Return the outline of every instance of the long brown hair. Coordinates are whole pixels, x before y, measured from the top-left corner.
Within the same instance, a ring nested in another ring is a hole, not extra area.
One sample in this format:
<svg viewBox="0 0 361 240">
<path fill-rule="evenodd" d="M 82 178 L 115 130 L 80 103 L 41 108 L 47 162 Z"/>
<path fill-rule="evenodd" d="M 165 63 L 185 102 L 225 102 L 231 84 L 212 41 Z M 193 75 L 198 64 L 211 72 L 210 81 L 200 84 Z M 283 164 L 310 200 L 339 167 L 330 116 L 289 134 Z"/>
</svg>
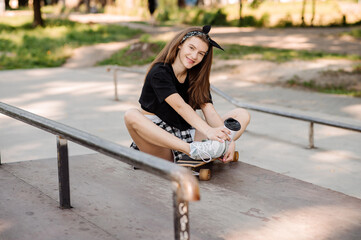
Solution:
<svg viewBox="0 0 361 240">
<path fill-rule="evenodd" d="M 189 105 L 194 109 L 200 108 L 204 104 L 210 101 L 210 83 L 209 78 L 211 69 L 213 54 L 213 49 L 210 45 L 205 35 L 201 35 L 193 36 L 201 39 L 208 44 L 209 48 L 207 54 L 205 55 L 200 63 L 188 70 L 188 75 L 190 86 L 188 91 L 189 97 Z M 164 63 L 173 64 L 177 56 L 179 49 L 178 47 L 182 44 L 182 40 L 185 35 L 189 32 L 194 31 L 202 31 L 202 29 L 195 27 L 191 27 L 179 33 L 165 46 L 152 63 L 148 71 L 149 72 L 153 67 L 156 63 Z"/>
</svg>

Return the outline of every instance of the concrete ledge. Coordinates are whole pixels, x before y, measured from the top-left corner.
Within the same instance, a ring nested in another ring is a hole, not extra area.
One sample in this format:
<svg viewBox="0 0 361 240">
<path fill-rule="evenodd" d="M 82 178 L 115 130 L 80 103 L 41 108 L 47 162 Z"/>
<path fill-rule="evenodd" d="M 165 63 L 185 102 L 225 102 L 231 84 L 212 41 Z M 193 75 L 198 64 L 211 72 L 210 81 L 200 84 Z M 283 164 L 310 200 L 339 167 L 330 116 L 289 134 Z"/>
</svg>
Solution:
<svg viewBox="0 0 361 240">
<path fill-rule="evenodd" d="M 35 186 L 31 185 L 20 178 L 15 176 L 10 172 L 8 172 L 6 166 L 1 166 L 0 171 L 0 240 L 32 239 L 43 240 L 56 239 L 79 240 L 83 239 L 94 240 L 103 239 L 112 240 L 116 239 L 110 234 L 93 223 L 82 217 L 72 210 L 61 210 L 57 201 L 45 194 Z"/>
<path fill-rule="evenodd" d="M 40 160 L 6 164 L 1 166 L 0 185 L 1 192 L 0 197 L 0 235 L 2 240 L 23 239 L 24 234 L 39 239 L 49 239 L 48 235 L 56 237 L 51 239 L 90 239 L 172 239 L 173 235 L 171 187 L 170 183 L 162 179 L 139 170 L 135 171 L 128 165 L 97 154 L 70 157 L 71 197 L 73 209 L 64 211 L 58 208 L 57 172 L 55 159 Z M 361 234 L 361 200 L 346 195 L 244 163 L 239 162 L 228 164 L 214 164 L 213 169 L 213 178 L 208 182 L 201 182 L 201 202 L 190 202 L 190 226 L 192 239 L 296 239 L 330 239 L 357 240 Z M 66 238 L 74 234 L 75 238 Z M 45 236 L 40 238 L 34 236 Z"/>
</svg>

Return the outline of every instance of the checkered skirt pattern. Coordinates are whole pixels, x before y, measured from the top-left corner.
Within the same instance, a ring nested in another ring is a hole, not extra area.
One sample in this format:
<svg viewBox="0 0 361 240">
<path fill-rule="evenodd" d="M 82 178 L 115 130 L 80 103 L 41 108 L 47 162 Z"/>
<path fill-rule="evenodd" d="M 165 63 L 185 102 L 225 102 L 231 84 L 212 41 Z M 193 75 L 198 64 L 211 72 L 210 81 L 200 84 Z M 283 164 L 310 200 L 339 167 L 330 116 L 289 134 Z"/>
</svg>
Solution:
<svg viewBox="0 0 361 240">
<path fill-rule="evenodd" d="M 151 119 L 151 121 L 161 128 L 165 130 L 175 136 L 188 143 L 194 142 L 193 141 L 192 135 L 191 133 L 192 129 L 182 130 L 180 130 L 177 128 L 169 126 L 167 123 L 158 118 L 154 119 Z M 184 153 L 174 150 L 172 150 L 174 158 L 174 162 L 175 162 L 182 158 L 182 155 L 184 155 Z M 139 150 L 138 146 L 137 146 L 133 141 L 130 147 L 134 149 Z"/>
</svg>

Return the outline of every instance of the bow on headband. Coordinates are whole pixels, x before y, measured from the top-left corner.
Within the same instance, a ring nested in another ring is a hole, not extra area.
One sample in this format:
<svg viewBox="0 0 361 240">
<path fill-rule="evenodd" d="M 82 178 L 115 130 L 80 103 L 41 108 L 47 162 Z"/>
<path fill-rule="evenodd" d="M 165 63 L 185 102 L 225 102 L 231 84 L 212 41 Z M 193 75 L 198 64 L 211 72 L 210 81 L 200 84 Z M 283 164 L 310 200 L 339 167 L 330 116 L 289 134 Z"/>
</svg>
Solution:
<svg viewBox="0 0 361 240">
<path fill-rule="evenodd" d="M 217 43 L 213 40 L 212 40 L 208 34 L 210 32 L 211 26 L 209 25 L 205 25 L 204 27 L 203 25 L 202 31 L 192 31 L 187 33 L 183 38 L 181 42 L 182 43 L 188 38 L 194 36 L 205 35 L 211 46 L 218 48 L 224 51 L 224 49 Z"/>
</svg>

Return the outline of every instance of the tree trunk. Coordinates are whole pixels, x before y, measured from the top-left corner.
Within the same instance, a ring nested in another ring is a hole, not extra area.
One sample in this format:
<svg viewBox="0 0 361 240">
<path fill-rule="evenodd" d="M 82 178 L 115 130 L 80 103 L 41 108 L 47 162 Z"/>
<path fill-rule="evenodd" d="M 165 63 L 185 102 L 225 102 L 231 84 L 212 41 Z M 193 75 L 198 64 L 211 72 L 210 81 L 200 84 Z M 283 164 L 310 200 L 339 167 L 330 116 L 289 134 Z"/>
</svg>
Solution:
<svg viewBox="0 0 361 240">
<path fill-rule="evenodd" d="M 44 22 L 42 18 L 41 11 L 41 5 L 40 1 L 42 0 L 34 0 L 33 3 L 34 16 L 33 27 L 36 27 L 40 25 L 40 26 L 44 26 Z"/>
<path fill-rule="evenodd" d="M 90 13 L 90 7 L 91 9 L 90 4 L 90 0 L 85 0 L 86 8 L 86 12 L 89 13 Z"/>
<path fill-rule="evenodd" d="M 181 8 L 185 8 L 186 7 L 186 3 L 185 0 L 178 0 L 178 7 Z"/>
<path fill-rule="evenodd" d="M 243 5 L 242 0 L 239 0 L 240 5 L 239 12 L 239 26 L 242 26 L 243 24 L 243 17 L 242 13 Z"/>
<path fill-rule="evenodd" d="M 312 28 L 314 25 L 313 24 L 315 16 L 315 14 L 316 8 L 315 10 L 316 4 L 316 0 L 312 0 L 312 13 L 311 24 Z"/>
<path fill-rule="evenodd" d="M 305 15 L 306 0 L 303 0 L 302 10 L 301 15 L 301 25 L 302 27 L 306 26 L 305 21 L 304 15 Z"/>
<path fill-rule="evenodd" d="M 148 0 L 148 9 L 150 13 L 151 17 L 155 11 L 157 7 L 157 3 L 156 0 Z"/>
<path fill-rule="evenodd" d="M 18 1 L 19 7 L 27 7 L 28 5 L 28 0 L 20 0 Z"/>
</svg>

